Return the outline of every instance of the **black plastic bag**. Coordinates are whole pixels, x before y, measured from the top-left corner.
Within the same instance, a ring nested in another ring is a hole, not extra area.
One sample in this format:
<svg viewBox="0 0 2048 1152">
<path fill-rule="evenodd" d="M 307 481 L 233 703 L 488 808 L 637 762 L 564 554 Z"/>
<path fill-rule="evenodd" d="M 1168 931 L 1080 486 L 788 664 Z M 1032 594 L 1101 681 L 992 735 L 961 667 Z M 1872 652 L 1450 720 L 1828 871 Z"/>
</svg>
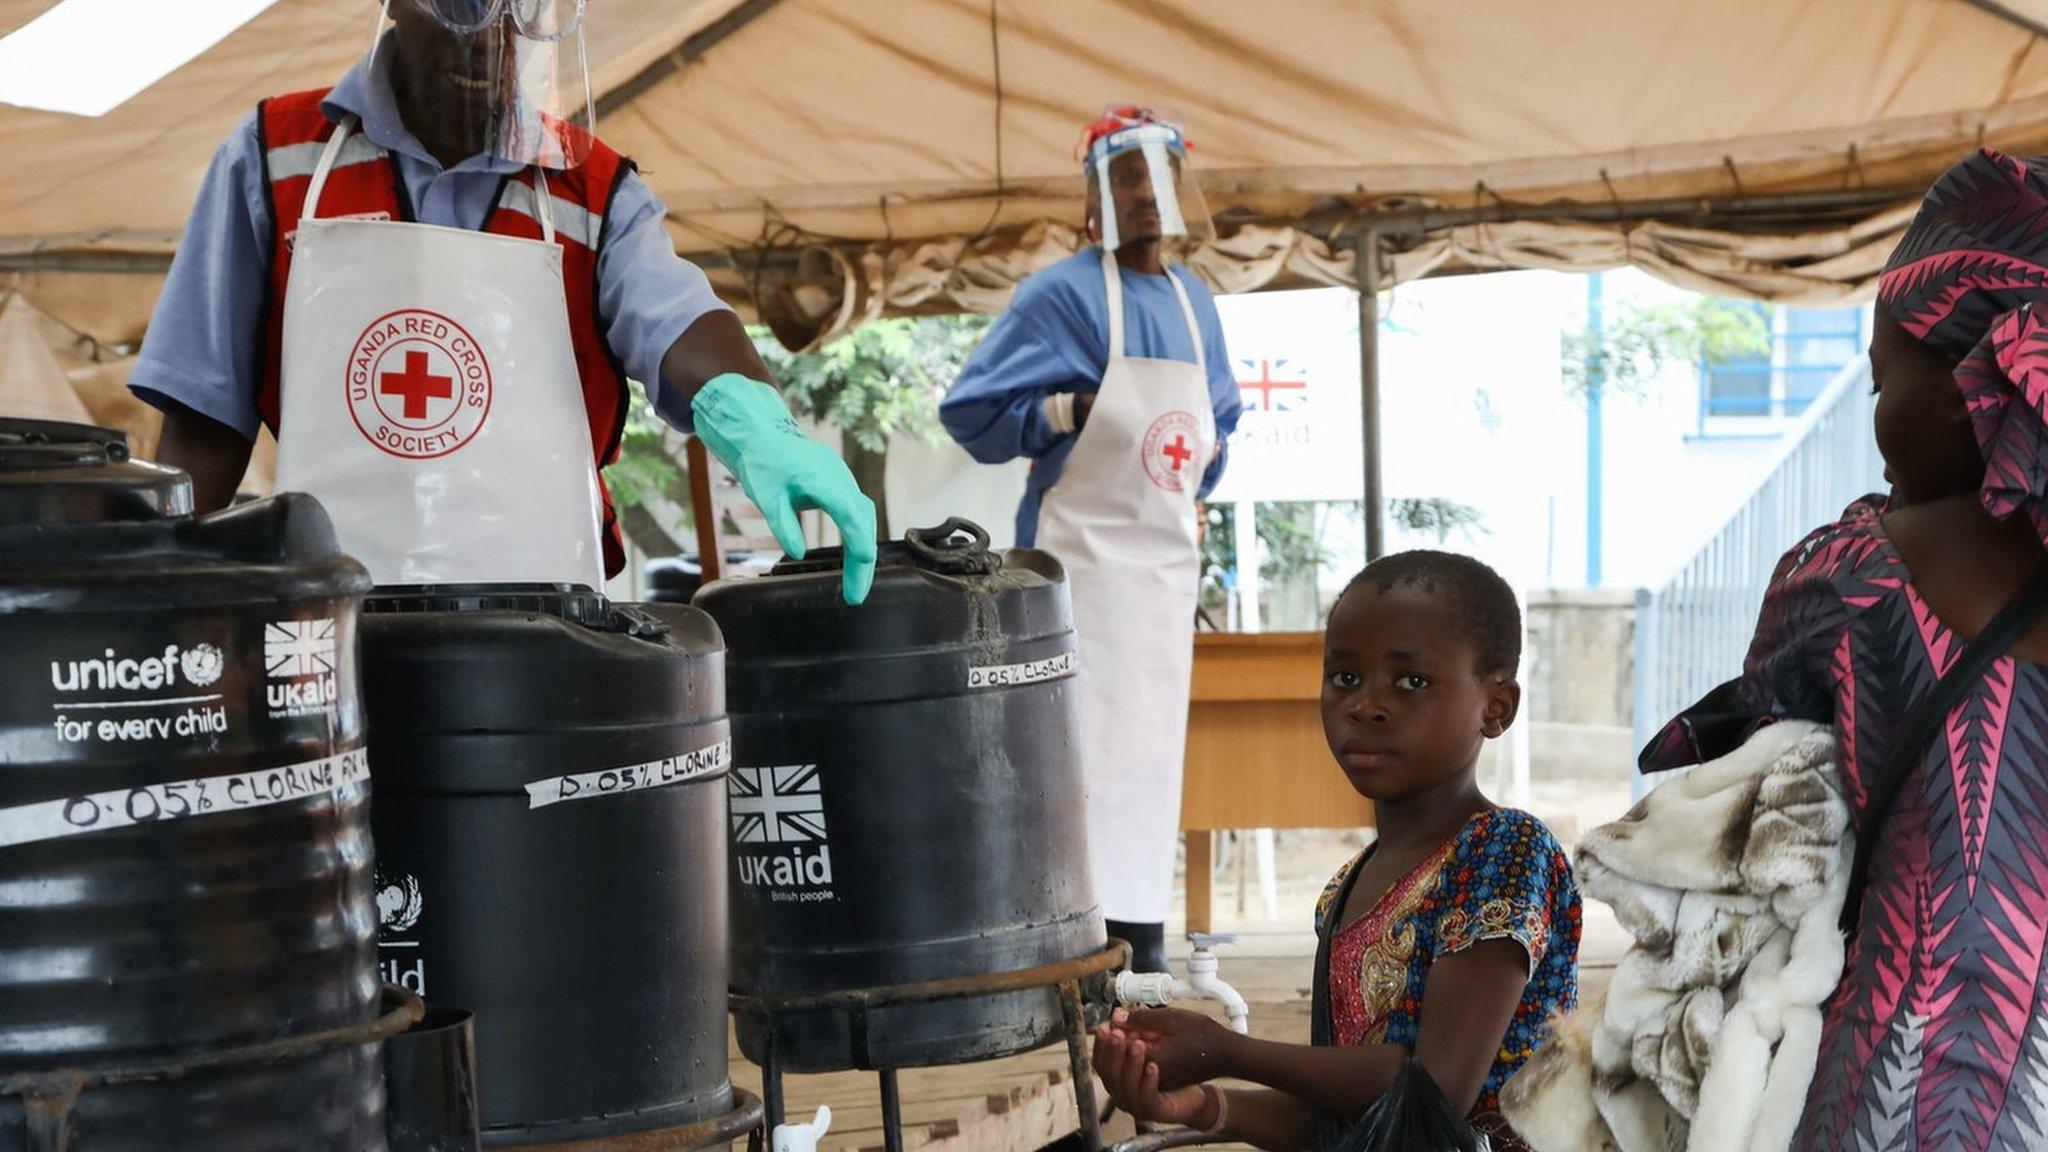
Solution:
<svg viewBox="0 0 2048 1152">
<path fill-rule="evenodd" d="M 1486 1152 L 1488 1146 L 1453 1109 L 1432 1076 L 1411 1056 L 1385 1092 L 1344 1134 L 1336 1152 Z"/>
</svg>

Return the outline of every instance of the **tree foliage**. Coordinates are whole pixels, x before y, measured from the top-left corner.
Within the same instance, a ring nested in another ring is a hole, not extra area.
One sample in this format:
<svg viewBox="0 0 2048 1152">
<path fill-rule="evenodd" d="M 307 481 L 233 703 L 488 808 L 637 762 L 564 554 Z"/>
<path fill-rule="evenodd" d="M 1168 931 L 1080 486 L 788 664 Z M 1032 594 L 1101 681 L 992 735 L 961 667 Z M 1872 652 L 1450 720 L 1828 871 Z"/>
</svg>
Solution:
<svg viewBox="0 0 2048 1152">
<path fill-rule="evenodd" d="M 990 322 L 983 316 L 947 316 L 873 321 L 813 353 L 791 354 L 763 330 L 755 331 L 756 344 L 774 374 L 779 388 L 800 415 L 838 428 L 850 444 L 871 453 L 885 453 L 892 436 L 905 432 L 936 444 L 941 436 L 936 406 Z"/>
<path fill-rule="evenodd" d="M 1763 309 L 1752 303 L 1716 297 L 1698 297 L 1690 300 L 1646 304 L 1628 300 L 1606 311 L 1602 330 L 1596 334 L 1589 327 L 1563 336 L 1562 370 L 1565 382 L 1575 395 L 1585 396 L 1596 381 L 1609 390 L 1637 396 L 1646 394 L 1658 376 L 1675 365 L 1705 363 L 1711 365 L 1755 357 L 1770 352 L 1770 333 Z"/>
<path fill-rule="evenodd" d="M 686 479 L 680 463 L 670 452 L 671 435 L 667 425 L 648 405 L 642 392 L 635 385 L 622 435 L 619 459 L 605 470 L 605 476 L 616 505 L 622 512 L 642 505 L 651 496 L 663 496 L 688 510 L 689 502 Z"/>
</svg>

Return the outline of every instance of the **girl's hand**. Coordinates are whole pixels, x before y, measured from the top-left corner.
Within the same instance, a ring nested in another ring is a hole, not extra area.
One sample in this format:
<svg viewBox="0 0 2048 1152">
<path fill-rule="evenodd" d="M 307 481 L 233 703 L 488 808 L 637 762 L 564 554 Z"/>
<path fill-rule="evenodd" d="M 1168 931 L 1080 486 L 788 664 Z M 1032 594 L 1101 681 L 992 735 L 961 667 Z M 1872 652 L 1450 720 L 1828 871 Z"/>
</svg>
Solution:
<svg viewBox="0 0 2048 1152">
<path fill-rule="evenodd" d="M 1187 1126 L 1208 1110 L 1207 1094 L 1198 1085 L 1167 1092 L 1160 1091 L 1160 1069 L 1148 1059 L 1147 1044 L 1128 1035 L 1121 1026 L 1122 1011 L 1117 1012 L 1116 1022 L 1097 1028 L 1092 1056 L 1095 1070 L 1115 1104 L 1139 1121 Z"/>
<path fill-rule="evenodd" d="M 1170 1091 L 1232 1074 L 1232 1055 L 1241 1037 L 1209 1016 L 1182 1009 L 1164 1008 L 1117 1013 L 1117 1020 L 1126 1036 L 1145 1044 L 1150 1061 L 1158 1066 L 1161 1087 Z"/>
</svg>

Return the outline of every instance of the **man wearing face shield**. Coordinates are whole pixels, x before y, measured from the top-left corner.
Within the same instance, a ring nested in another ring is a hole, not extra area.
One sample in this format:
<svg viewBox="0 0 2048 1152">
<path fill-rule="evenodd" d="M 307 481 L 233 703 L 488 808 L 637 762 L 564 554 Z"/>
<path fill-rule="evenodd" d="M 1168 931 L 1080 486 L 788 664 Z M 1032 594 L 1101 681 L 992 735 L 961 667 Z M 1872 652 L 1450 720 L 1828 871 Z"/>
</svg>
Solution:
<svg viewBox="0 0 2048 1152">
<path fill-rule="evenodd" d="M 678 258 L 663 226 L 665 209 L 630 163 L 596 139 L 583 48 L 584 0 L 378 0 L 378 34 L 369 53 L 336 87 L 266 100 L 218 150 L 159 301 L 130 388 L 166 414 L 160 458 L 191 473 L 201 510 L 225 506 L 240 480 L 260 425 L 279 436 L 278 488 L 314 493 L 333 515 L 342 544 L 382 583 L 548 582 L 596 586 L 624 565 L 619 527 L 597 469 L 616 458 L 633 379 L 667 422 L 697 433 L 739 479 L 788 552 L 804 552 L 797 510 L 820 507 L 837 523 L 847 548 L 845 599 L 864 599 L 875 561 L 874 510 L 836 454 L 801 435 L 742 326 L 696 267 Z"/>
<path fill-rule="evenodd" d="M 1187 269 L 1166 263 L 1167 241 L 1203 235 L 1208 224 L 1198 189 L 1184 171 L 1188 150 L 1180 127 L 1148 109 L 1122 105 L 1086 129 L 1082 145 L 1091 246 L 1025 280 L 958 377 L 940 409 L 947 431 L 980 461 L 994 464 L 1025 455 L 1034 461 L 1017 518 L 1018 542 L 1054 552 L 1067 568 L 1081 654 L 1078 677 L 1092 870 L 1112 934 L 1133 943 L 1138 970 L 1164 971 L 1163 926 L 1171 899 L 1199 575 L 1197 502 L 1221 478 L 1225 441 L 1237 423 L 1242 404 L 1212 295 Z"/>
</svg>

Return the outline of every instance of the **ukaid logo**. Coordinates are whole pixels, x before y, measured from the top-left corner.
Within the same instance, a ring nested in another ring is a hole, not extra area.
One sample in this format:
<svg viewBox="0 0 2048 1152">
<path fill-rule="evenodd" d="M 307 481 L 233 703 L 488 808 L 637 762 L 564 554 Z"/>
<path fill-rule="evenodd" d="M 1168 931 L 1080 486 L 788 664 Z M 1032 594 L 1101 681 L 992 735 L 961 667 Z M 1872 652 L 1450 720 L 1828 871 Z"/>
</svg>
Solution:
<svg viewBox="0 0 2048 1152">
<path fill-rule="evenodd" d="M 820 775 L 817 765 L 735 768 L 728 778 L 728 795 L 735 865 L 740 883 L 768 891 L 769 899 L 776 902 L 821 903 L 836 900 Z"/>
<path fill-rule="evenodd" d="M 337 642 L 333 618 L 274 622 L 265 626 L 264 649 L 267 681 L 266 700 L 271 718 L 282 718 L 332 714 L 338 697 Z"/>
<path fill-rule="evenodd" d="M 53 725 L 58 741 L 69 744 L 143 742 L 216 737 L 228 729 L 228 715 L 219 693 L 210 691 L 227 671 L 223 651 L 211 642 L 185 646 L 171 644 L 143 651 L 106 648 L 94 656 L 51 660 L 48 667 L 55 714 Z"/>
</svg>

